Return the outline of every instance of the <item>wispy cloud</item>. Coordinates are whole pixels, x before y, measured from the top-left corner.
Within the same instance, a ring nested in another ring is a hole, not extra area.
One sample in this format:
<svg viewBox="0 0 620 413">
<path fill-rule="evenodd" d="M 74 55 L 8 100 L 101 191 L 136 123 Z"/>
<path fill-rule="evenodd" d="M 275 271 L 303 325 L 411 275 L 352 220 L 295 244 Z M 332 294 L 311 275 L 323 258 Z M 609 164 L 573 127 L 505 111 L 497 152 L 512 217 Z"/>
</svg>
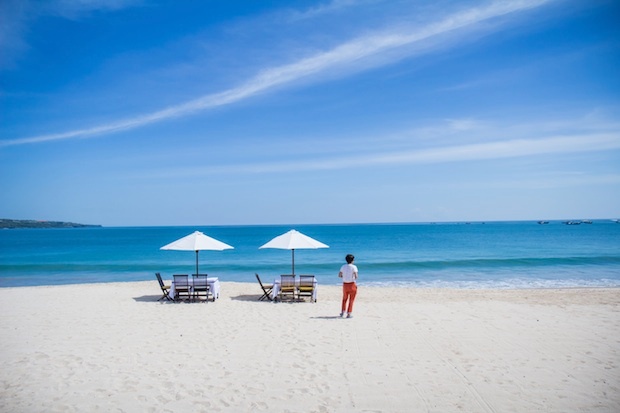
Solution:
<svg viewBox="0 0 620 413">
<path fill-rule="evenodd" d="M 495 140 L 490 142 L 460 145 L 453 145 L 394 151 L 374 151 L 370 153 L 345 156 L 340 153 L 336 156 L 317 156 L 307 160 L 296 158 L 292 161 L 254 163 L 232 164 L 222 166 L 170 169 L 161 172 L 167 176 L 199 176 L 213 174 L 245 174 L 295 172 L 362 168 L 385 165 L 399 165 L 434 164 L 493 160 L 546 155 L 603 151 L 620 149 L 620 132 L 610 132 L 608 133 L 588 133 L 568 135 L 556 135 L 535 139 L 523 139 Z"/>
<path fill-rule="evenodd" d="M 482 7 L 472 8 L 454 13 L 421 27 L 400 27 L 396 30 L 387 30 L 358 37 L 327 50 L 291 63 L 266 69 L 247 81 L 236 87 L 217 93 L 206 95 L 190 101 L 147 114 L 114 121 L 96 126 L 64 132 L 17 139 L 0 141 L 0 146 L 20 145 L 79 138 L 84 138 L 132 129 L 162 121 L 186 116 L 209 109 L 227 105 L 247 99 L 262 93 L 300 81 L 306 81 L 316 75 L 335 75 L 391 63 L 398 59 L 411 56 L 420 52 L 418 46 L 439 37 L 469 29 L 476 29 L 478 24 L 502 16 L 538 7 L 555 0 L 518 0 L 492 2 Z"/>
<path fill-rule="evenodd" d="M 42 17 L 50 16 L 74 20 L 80 19 L 88 16 L 92 13 L 98 11 L 108 12 L 134 6 L 142 3 L 142 0 L 55 0 L 43 2 L 30 0 L 1 0 L 0 5 L 0 49 L 3 53 L 3 57 L 0 61 L 0 68 L 12 67 L 21 54 L 29 49 L 28 39 L 29 27 Z"/>
<path fill-rule="evenodd" d="M 332 1 L 313 7 L 303 11 L 295 11 L 291 12 L 291 20 L 301 20 L 313 18 L 327 13 L 331 13 L 337 11 L 362 3 L 366 3 L 374 0 L 332 0 Z"/>
<path fill-rule="evenodd" d="M 79 18 L 97 11 L 113 11 L 135 6 L 143 3 L 143 0 L 55 0 L 48 3 L 46 8 L 43 9 L 43 12 L 53 15 L 61 16 L 67 18 Z"/>
<path fill-rule="evenodd" d="M 598 134 L 563 136 L 554 136 L 541 139 L 520 139 L 505 141 L 499 141 L 476 144 L 446 147 L 401 153 L 381 155 L 365 160 L 369 162 L 382 164 L 389 163 L 436 163 L 499 159 L 540 155 L 620 149 L 620 133 L 602 133 Z"/>
<path fill-rule="evenodd" d="M 13 67 L 15 56 L 21 55 L 24 51 L 28 49 L 28 45 L 24 38 L 29 23 L 32 8 L 28 1 L 10 0 L 0 2 L 0 50 L 2 50 L 2 59 L 0 59 L 0 68 Z"/>
</svg>

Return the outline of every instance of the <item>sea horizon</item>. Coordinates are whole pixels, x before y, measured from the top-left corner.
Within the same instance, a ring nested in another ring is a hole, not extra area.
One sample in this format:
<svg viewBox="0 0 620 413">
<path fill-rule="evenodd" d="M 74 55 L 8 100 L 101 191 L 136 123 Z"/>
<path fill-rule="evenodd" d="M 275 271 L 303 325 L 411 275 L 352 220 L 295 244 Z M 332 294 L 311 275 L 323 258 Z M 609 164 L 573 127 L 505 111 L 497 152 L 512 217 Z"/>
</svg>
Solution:
<svg viewBox="0 0 620 413">
<path fill-rule="evenodd" d="M 141 225 L 108 225 L 92 223 L 81 223 L 79 224 L 92 227 L 109 228 L 158 228 L 181 227 L 200 227 L 204 228 L 213 227 L 273 227 L 286 226 L 290 227 L 301 226 L 330 226 L 353 225 L 438 225 L 461 224 L 526 223 L 535 223 L 544 222 L 548 224 L 554 224 L 570 222 L 579 222 L 590 221 L 593 223 L 600 223 L 609 222 L 620 223 L 620 218 L 593 218 L 552 218 L 528 219 L 456 220 L 412 221 L 389 221 L 367 222 L 334 222 L 312 223 L 270 223 L 248 224 L 237 223 L 225 224 L 163 224 Z M 40 228 L 43 229 L 80 229 L 78 228 Z M 1 228 L 4 229 L 38 229 L 36 228 Z M 54 220 L 35 220 L 43 222 L 54 222 Z M 23 221 L 34 221 L 25 219 Z"/>
</svg>

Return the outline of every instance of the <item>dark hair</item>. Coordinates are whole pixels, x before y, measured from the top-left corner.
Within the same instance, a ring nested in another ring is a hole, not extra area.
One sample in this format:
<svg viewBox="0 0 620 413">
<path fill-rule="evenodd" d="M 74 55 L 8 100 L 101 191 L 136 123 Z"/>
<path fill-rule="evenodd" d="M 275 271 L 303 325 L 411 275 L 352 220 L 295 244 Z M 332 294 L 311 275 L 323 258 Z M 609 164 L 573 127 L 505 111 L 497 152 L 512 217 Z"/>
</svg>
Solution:
<svg viewBox="0 0 620 413">
<path fill-rule="evenodd" d="M 355 257 L 351 254 L 348 254 L 345 258 L 345 259 L 348 264 L 351 264 L 354 260 Z"/>
</svg>

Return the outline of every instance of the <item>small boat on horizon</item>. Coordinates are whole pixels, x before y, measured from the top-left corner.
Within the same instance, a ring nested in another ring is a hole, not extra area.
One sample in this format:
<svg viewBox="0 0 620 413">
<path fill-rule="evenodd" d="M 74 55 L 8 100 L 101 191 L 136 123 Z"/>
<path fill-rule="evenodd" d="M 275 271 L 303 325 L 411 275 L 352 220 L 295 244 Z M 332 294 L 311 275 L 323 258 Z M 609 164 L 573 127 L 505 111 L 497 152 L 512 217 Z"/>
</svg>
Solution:
<svg viewBox="0 0 620 413">
<path fill-rule="evenodd" d="M 545 224 L 549 224 L 549 221 L 538 221 L 538 224 L 542 224 L 540 225 Z"/>
</svg>

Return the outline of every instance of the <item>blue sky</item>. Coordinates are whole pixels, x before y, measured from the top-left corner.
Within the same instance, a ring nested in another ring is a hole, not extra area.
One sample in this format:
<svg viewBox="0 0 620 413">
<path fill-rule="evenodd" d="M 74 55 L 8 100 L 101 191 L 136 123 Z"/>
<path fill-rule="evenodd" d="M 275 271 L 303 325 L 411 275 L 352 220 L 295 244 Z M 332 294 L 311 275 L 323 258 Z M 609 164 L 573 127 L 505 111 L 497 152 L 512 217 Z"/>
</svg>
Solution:
<svg viewBox="0 0 620 413">
<path fill-rule="evenodd" d="M 534 0 L 458 0 L 195 1 L 140 0 L 48 1 L 8 0 L 0 3 L 0 218 L 60 220 L 116 226 L 475 221 L 620 217 L 620 6 L 616 1 Z"/>
</svg>

